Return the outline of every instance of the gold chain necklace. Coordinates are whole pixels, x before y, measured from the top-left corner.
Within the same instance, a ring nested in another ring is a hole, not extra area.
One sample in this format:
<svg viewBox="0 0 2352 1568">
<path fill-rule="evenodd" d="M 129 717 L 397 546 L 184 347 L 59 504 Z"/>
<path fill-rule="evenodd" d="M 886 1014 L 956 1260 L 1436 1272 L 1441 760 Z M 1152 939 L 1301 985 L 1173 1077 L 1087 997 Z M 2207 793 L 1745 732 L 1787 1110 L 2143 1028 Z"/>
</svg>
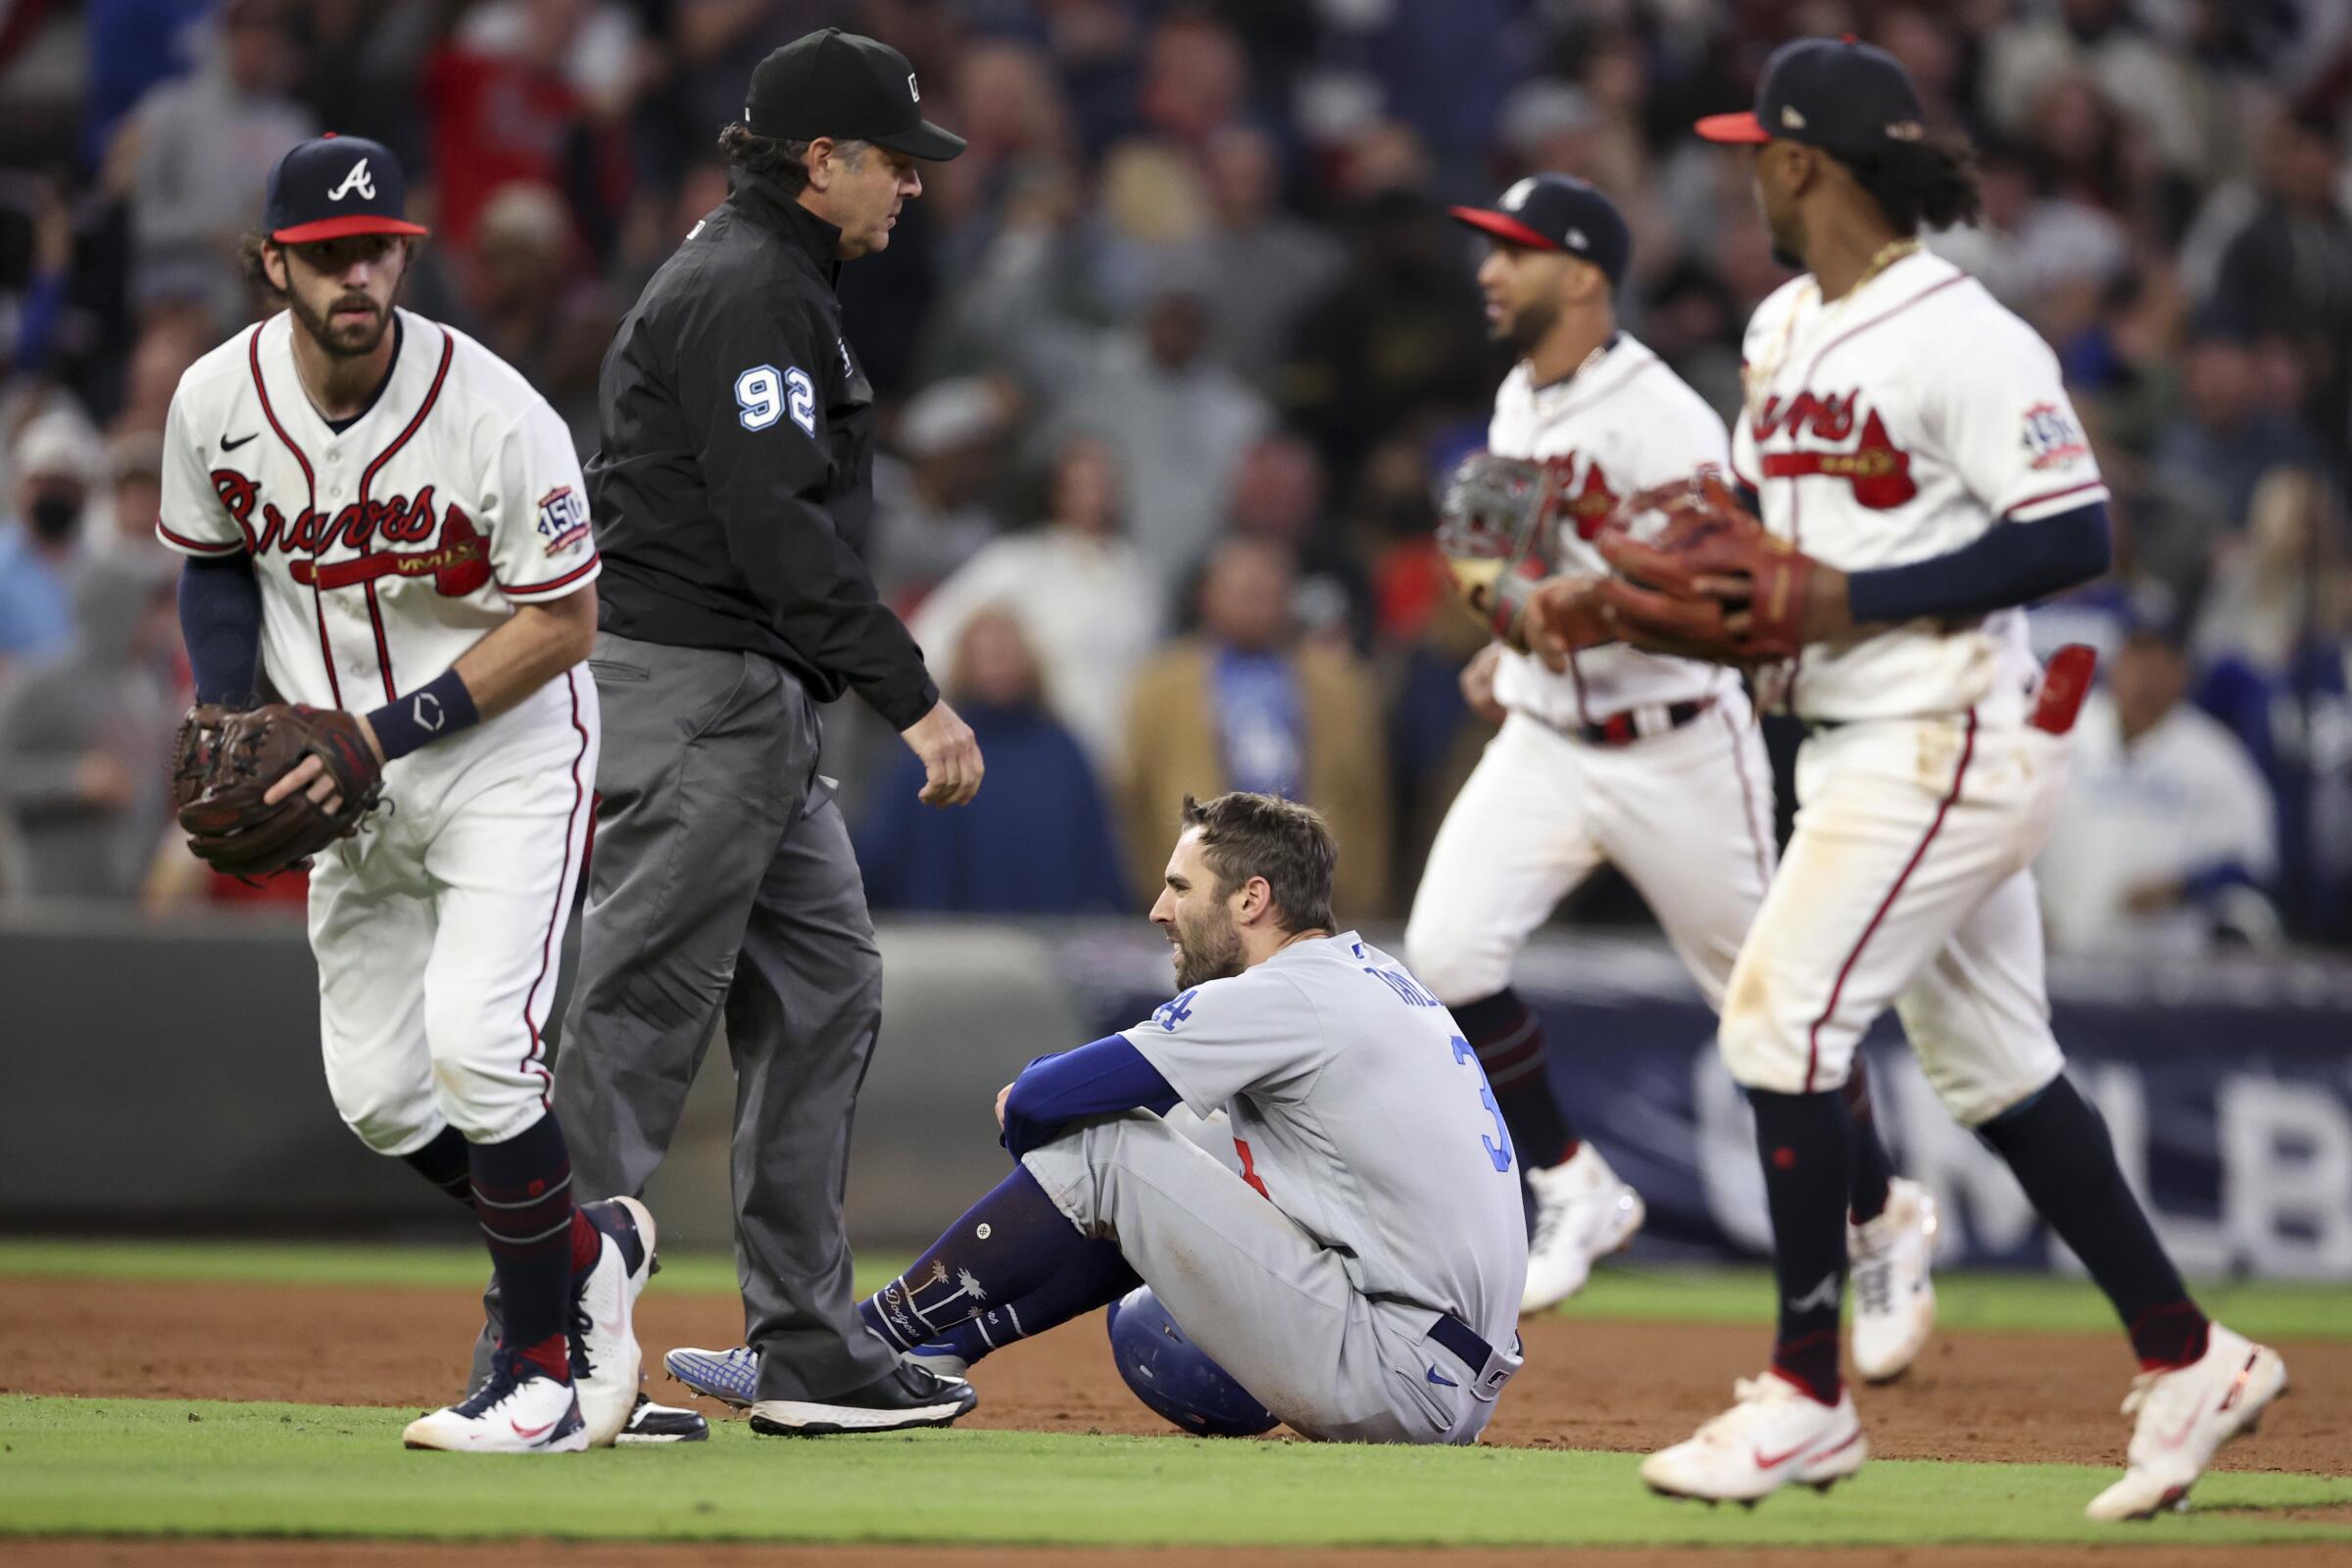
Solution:
<svg viewBox="0 0 2352 1568">
<path fill-rule="evenodd" d="M 1746 402 L 1751 415 L 1757 407 L 1760 394 L 1776 377 L 1788 354 L 1794 331 L 1806 302 L 1800 298 L 1788 311 L 1771 357 L 1750 367 L 1746 379 Z M 1839 300 L 1849 299 L 1887 268 L 1923 249 L 1923 241 L 1915 236 L 1891 241 L 1879 249 Z M 1816 279 L 1808 278 L 1805 287 L 1810 290 L 1814 300 L 1819 300 L 1819 285 Z"/>
</svg>

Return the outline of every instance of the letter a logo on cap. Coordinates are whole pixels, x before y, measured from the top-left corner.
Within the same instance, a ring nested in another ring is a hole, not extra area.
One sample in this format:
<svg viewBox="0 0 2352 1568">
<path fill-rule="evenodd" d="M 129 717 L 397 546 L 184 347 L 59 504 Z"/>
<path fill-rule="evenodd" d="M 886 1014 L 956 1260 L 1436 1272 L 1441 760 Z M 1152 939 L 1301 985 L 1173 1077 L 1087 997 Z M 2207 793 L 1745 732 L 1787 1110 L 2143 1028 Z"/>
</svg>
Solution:
<svg viewBox="0 0 2352 1568">
<path fill-rule="evenodd" d="M 919 102 L 919 91 L 916 80 L 916 74 L 910 72 L 906 79 L 911 101 Z"/>
<path fill-rule="evenodd" d="M 355 190 L 363 199 L 373 200 L 377 195 L 368 167 L 368 159 L 363 157 L 353 167 L 342 181 L 328 193 L 328 200 L 339 202 Z"/>
</svg>

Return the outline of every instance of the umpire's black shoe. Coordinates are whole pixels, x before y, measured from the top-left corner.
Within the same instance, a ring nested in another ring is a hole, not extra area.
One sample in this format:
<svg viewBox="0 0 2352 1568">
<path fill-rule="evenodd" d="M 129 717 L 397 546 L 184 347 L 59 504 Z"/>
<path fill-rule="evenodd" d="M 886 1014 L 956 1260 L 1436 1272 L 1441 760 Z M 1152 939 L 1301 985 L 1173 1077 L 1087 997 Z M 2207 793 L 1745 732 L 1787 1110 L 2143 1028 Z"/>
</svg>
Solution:
<svg viewBox="0 0 2352 1568">
<path fill-rule="evenodd" d="M 706 1418 L 694 1411 L 656 1403 L 640 1391 L 628 1420 L 614 1442 L 622 1446 L 700 1442 L 709 1440 L 710 1430 Z"/>
<path fill-rule="evenodd" d="M 897 1431 L 949 1425 L 975 1407 L 978 1397 L 969 1383 L 959 1379 L 944 1378 L 922 1368 L 902 1365 L 869 1385 L 823 1400 L 760 1400 L 752 1406 L 750 1424 L 754 1433 L 787 1436 L 819 1436 Z"/>
</svg>

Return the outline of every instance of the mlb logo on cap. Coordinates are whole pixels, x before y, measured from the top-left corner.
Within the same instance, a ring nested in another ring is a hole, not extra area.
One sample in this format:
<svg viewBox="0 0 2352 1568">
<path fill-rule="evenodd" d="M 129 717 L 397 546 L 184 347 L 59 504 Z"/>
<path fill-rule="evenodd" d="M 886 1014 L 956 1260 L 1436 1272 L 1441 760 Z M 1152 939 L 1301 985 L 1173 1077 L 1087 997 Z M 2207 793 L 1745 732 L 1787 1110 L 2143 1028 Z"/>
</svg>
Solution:
<svg viewBox="0 0 2352 1568">
<path fill-rule="evenodd" d="M 1572 254 L 1597 266 L 1613 285 L 1620 280 L 1630 258 L 1631 236 L 1622 215 L 1608 197 L 1588 182 L 1563 174 L 1546 172 L 1524 177 L 1508 188 L 1492 208 L 1452 207 L 1449 214 L 1458 221 L 1508 245 Z"/>
<path fill-rule="evenodd" d="M 264 226 L 270 239 L 281 244 L 303 244 L 362 234 L 425 235 L 429 230 L 405 219 L 405 178 L 395 156 L 381 144 L 366 138 L 330 134 L 297 144 L 274 166 L 268 182 Z"/>
<path fill-rule="evenodd" d="M 1782 46 L 1768 59 L 1752 110 L 1708 116 L 1695 122 L 1699 136 L 1713 141 L 1757 144 L 1779 139 L 1813 145 L 1832 152 L 1864 153 L 1890 143 L 1918 142 L 1925 136 L 1923 104 L 1906 71 L 1889 53 L 1849 36 L 1801 38 Z"/>
</svg>

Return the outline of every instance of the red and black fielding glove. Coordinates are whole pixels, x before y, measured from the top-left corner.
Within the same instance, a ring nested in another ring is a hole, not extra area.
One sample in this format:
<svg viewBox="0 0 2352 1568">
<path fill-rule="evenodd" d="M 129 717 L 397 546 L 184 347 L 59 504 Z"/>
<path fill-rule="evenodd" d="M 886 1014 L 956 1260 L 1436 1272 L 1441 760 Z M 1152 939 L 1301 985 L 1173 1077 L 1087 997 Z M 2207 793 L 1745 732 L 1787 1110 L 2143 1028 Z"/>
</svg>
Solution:
<svg viewBox="0 0 2352 1568">
<path fill-rule="evenodd" d="M 1595 537 L 1595 546 L 1617 574 L 1602 588 L 1607 622 L 1619 638 L 1644 650 L 1741 665 L 1790 659 L 1816 635 L 1814 594 L 1819 563 L 1769 533 L 1715 475 L 1709 473 L 1630 496 Z M 1649 538 L 1637 536 L 1633 525 L 1647 513 L 1662 518 Z"/>
<path fill-rule="evenodd" d="M 245 712 L 217 715 L 208 746 L 204 707 L 193 710 L 183 725 L 173 778 L 180 825 L 189 835 L 190 851 L 223 873 L 244 877 L 264 876 L 307 862 L 310 857 L 353 833 L 381 798 L 382 769 L 356 717 L 348 712 L 272 703 Z M 271 803 L 267 791 L 307 757 L 317 757 L 335 789 L 327 804 L 313 800 L 309 789 L 298 789 Z M 190 796 L 191 781 L 201 786 Z"/>
</svg>

